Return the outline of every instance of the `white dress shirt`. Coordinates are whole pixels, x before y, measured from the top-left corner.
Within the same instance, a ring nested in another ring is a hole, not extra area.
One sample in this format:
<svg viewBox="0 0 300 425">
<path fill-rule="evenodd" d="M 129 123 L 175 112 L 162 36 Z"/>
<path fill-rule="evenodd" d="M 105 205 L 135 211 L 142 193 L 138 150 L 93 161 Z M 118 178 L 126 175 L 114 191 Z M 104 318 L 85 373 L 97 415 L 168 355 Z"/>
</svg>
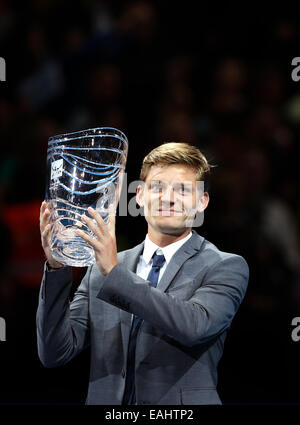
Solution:
<svg viewBox="0 0 300 425">
<path fill-rule="evenodd" d="M 163 254 L 166 260 L 164 264 L 161 268 L 158 280 L 158 284 L 157 287 L 159 287 L 159 282 L 164 272 L 172 257 L 179 248 L 193 235 L 191 231 L 186 237 L 164 247 L 160 247 L 154 243 L 150 240 L 148 234 L 146 235 L 143 252 L 140 256 L 139 261 L 137 267 L 136 274 L 140 277 L 146 280 L 150 271 L 152 267 L 152 256 L 156 250 L 158 255 Z"/>
</svg>

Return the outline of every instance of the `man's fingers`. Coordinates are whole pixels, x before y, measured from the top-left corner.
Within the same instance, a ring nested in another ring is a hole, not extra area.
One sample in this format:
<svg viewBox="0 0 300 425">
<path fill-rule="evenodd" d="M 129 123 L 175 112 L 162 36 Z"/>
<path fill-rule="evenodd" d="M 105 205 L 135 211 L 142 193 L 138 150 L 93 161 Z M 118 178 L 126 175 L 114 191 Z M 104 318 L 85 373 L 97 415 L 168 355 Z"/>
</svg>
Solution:
<svg viewBox="0 0 300 425">
<path fill-rule="evenodd" d="M 89 214 L 94 218 L 99 225 L 105 224 L 101 216 L 94 208 L 90 207 L 88 209 Z"/>
<path fill-rule="evenodd" d="M 116 215 L 114 205 L 110 205 L 108 212 L 109 212 L 109 220 L 108 224 L 106 224 L 101 216 L 97 211 L 90 207 L 88 209 L 89 214 L 94 218 L 92 219 L 84 215 L 82 219 L 90 228 L 96 236 L 100 239 L 109 233 L 112 236 L 116 235 L 115 234 L 115 219 Z M 96 221 L 96 225 L 93 220 L 94 219 Z"/>
<path fill-rule="evenodd" d="M 110 205 L 109 210 L 109 222 L 107 226 L 108 226 L 109 231 L 113 236 L 115 233 L 115 227 L 116 217 L 116 213 L 114 205 Z"/>
<path fill-rule="evenodd" d="M 51 225 L 49 224 L 47 224 L 42 233 L 42 236 L 47 236 L 50 232 Z"/>
<path fill-rule="evenodd" d="M 50 214 L 50 212 L 45 201 L 43 201 L 42 205 L 41 203 L 40 214 L 40 225 L 42 231 L 47 224 L 49 220 Z"/>
<path fill-rule="evenodd" d="M 47 202 L 43 201 L 40 208 L 40 221 L 41 223 L 44 212 L 46 208 L 46 203 Z"/>
<path fill-rule="evenodd" d="M 47 226 L 49 223 L 50 213 L 49 209 L 46 208 L 43 214 L 42 214 L 40 223 L 41 231 L 43 231 L 46 225 Z"/>
<path fill-rule="evenodd" d="M 88 225 L 88 226 L 97 237 L 100 238 L 101 236 L 100 229 L 98 225 L 94 223 L 93 219 L 90 218 L 85 215 L 82 215 L 82 221 Z"/>
<path fill-rule="evenodd" d="M 49 224 L 48 223 L 42 232 L 41 231 L 41 236 L 43 244 L 44 246 L 46 241 L 47 244 L 50 235 L 50 231 L 51 225 Z"/>
<path fill-rule="evenodd" d="M 105 233 L 107 230 L 106 225 L 104 221 L 98 212 L 91 207 L 89 207 L 88 210 L 89 214 L 94 218 L 97 224 L 97 227 L 99 234 L 105 234 Z M 88 218 L 89 217 L 86 217 L 90 220 L 92 220 Z"/>
<path fill-rule="evenodd" d="M 88 235 L 83 231 L 79 229 L 78 228 L 75 232 L 76 234 L 87 242 L 94 248 L 96 248 L 98 240 Z"/>
<path fill-rule="evenodd" d="M 41 211 L 45 210 L 47 204 L 45 200 L 41 203 L 40 211 L 41 209 Z"/>
</svg>

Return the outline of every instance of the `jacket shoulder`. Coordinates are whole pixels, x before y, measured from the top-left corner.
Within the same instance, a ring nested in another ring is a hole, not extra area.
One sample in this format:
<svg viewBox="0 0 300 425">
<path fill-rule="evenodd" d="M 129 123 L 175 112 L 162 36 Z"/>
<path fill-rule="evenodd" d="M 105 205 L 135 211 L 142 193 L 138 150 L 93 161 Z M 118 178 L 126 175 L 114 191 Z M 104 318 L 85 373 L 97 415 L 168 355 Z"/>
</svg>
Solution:
<svg viewBox="0 0 300 425">
<path fill-rule="evenodd" d="M 233 253 L 223 251 L 218 248 L 212 243 L 205 239 L 202 245 L 201 254 L 204 256 L 207 263 L 211 268 L 218 264 L 222 263 L 239 265 L 240 267 L 248 269 L 248 264 L 244 257 L 240 255 Z"/>
</svg>

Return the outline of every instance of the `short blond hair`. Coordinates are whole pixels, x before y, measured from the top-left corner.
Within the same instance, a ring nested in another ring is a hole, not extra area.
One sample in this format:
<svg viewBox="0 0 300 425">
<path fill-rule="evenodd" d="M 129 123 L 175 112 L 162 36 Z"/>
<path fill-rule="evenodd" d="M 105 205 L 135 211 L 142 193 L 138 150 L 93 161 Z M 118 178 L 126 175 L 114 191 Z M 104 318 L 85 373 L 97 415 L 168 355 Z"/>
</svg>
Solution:
<svg viewBox="0 0 300 425">
<path fill-rule="evenodd" d="M 177 142 L 168 142 L 170 143 L 165 143 L 155 148 L 144 158 L 141 169 L 140 176 L 140 180 L 145 181 L 150 169 L 152 166 L 163 165 L 180 164 L 188 166 L 194 169 L 196 174 L 196 180 L 200 181 L 204 181 L 206 191 L 211 168 L 206 158 L 198 148 L 187 143 Z"/>
</svg>

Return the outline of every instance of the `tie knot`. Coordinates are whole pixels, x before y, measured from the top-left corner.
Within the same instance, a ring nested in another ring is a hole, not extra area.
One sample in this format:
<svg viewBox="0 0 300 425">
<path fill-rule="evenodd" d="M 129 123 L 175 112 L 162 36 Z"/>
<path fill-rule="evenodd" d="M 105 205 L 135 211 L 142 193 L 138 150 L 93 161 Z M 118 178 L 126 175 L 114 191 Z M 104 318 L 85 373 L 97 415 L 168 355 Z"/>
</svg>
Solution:
<svg viewBox="0 0 300 425">
<path fill-rule="evenodd" d="M 165 261 L 165 258 L 163 254 L 158 254 L 155 252 L 153 256 L 153 263 L 152 265 L 153 267 L 157 267 L 161 268 Z"/>
</svg>

